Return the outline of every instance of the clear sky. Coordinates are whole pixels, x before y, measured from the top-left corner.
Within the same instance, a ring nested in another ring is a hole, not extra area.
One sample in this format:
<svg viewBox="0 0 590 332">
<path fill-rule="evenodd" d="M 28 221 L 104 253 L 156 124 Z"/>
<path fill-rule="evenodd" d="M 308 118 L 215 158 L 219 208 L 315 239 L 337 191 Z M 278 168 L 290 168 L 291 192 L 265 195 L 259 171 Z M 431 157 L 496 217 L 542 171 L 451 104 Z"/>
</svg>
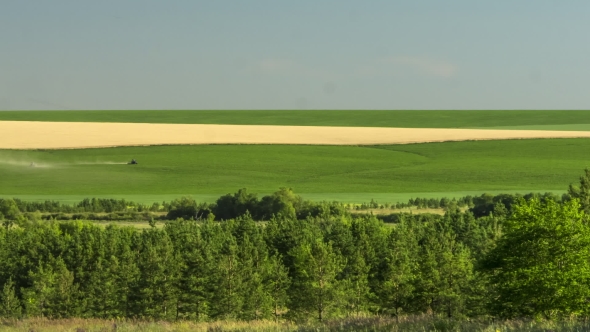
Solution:
<svg viewBox="0 0 590 332">
<path fill-rule="evenodd" d="M 578 0 L 298 0 L 0 0 L 0 109 L 583 109 L 590 109 L 590 0 Z"/>
</svg>

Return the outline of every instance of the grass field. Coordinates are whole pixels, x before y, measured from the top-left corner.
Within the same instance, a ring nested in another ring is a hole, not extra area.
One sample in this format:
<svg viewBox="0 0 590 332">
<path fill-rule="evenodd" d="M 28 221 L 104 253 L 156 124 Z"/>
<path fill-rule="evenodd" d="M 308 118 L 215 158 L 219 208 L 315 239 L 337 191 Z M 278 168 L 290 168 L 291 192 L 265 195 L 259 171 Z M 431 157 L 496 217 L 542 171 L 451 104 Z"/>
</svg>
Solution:
<svg viewBox="0 0 590 332">
<path fill-rule="evenodd" d="M 282 186 L 288 186 L 312 200 L 335 199 L 347 202 L 364 202 L 373 198 L 382 202 L 404 201 L 411 197 L 431 195 L 440 198 L 442 193 L 471 194 L 492 192 L 564 191 L 569 183 L 576 182 L 585 167 L 590 166 L 590 139 L 540 139 L 542 140 L 477 141 L 365 147 L 349 146 L 289 146 L 269 145 L 165 146 L 70 150 L 20 151 L 0 151 L 0 196 L 60 197 L 78 198 L 92 196 L 101 196 L 135 198 L 174 198 L 188 193 L 210 199 L 243 187 L 259 193 L 270 193 Z M 124 163 L 133 157 L 141 164 L 132 166 Z M 28 167 L 30 162 L 36 162 L 39 167 Z"/>
<path fill-rule="evenodd" d="M 0 120 L 45 121 L 90 122 L 174 123 L 231 124 L 292 125 L 317 126 L 321 125 L 330 126 L 400 127 L 417 128 L 488 128 L 521 126 L 528 127 L 523 129 L 565 130 L 590 130 L 590 111 L 555 111 L 551 110 L 517 111 L 426 111 L 419 110 L 405 111 L 332 111 L 328 110 L 306 111 L 255 111 L 250 111 L 4 111 L 0 112 Z"/>
</svg>

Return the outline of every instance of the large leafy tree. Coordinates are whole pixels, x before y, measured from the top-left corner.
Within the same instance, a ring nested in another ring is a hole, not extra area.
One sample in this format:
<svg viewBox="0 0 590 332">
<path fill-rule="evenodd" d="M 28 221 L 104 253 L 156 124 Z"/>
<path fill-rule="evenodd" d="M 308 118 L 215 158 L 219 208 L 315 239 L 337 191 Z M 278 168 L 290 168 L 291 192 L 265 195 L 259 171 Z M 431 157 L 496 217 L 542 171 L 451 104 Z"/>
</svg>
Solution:
<svg viewBox="0 0 590 332">
<path fill-rule="evenodd" d="M 489 273 L 497 295 L 493 304 L 493 313 L 505 317 L 525 316 L 550 318 L 582 314 L 587 309 L 590 296 L 590 225 L 585 221 L 584 214 L 580 209 L 580 202 L 574 200 L 561 204 L 549 200 L 543 201 L 533 199 L 527 202 L 522 201 L 514 208 L 512 216 L 506 223 L 504 235 L 488 256 L 484 266 Z"/>
<path fill-rule="evenodd" d="M 281 216 L 287 218 L 296 218 L 296 211 L 301 207 L 302 203 L 301 197 L 295 194 L 291 188 L 280 188 L 280 190 L 269 196 L 264 196 L 259 204 L 258 217 L 262 220 L 268 220 L 275 216 Z"/>
<path fill-rule="evenodd" d="M 216 201 L 214 212 L 216 217 L 222 220 L 227 220 L 239 217 L 249 212 L 251 214 L 256 214 L 257 210 L 258 201 L 257 194 L 248 192 L 246 188 L 242 188 L 235 193 L 222 196 Z"/>
</svg>

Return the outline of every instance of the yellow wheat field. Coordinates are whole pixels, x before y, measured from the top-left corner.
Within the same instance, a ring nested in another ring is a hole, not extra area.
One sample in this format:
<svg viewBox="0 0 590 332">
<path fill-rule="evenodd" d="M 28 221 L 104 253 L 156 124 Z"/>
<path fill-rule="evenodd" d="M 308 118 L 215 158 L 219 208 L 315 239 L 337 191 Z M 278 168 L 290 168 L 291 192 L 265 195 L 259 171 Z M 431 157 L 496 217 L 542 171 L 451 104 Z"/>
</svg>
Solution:
<svg viewBox="0 0 590 332">
<path fill-rule="evenodd" d="M 312 145 L 354 145 L 399 144 L 452 141 L 542 138 L 571 138 L 590 137 L 590 132 L 580 131 L 498 130 L 474 129 L 386 128 L 364 127 L 282 126 L 248 125 L 175 124 L 118 123 L 64 122 L 0 121 L 0 149 L 59 149 L 154 145 L 209 144 L 289 144 Z"/>
</svg>

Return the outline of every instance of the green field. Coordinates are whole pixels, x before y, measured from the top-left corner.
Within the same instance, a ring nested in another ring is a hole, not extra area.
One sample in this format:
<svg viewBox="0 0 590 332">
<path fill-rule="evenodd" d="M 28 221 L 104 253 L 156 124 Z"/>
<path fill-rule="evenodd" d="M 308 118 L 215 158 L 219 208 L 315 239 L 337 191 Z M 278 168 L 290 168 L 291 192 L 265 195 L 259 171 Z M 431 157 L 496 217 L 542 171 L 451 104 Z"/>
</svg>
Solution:
<svg viewBox="0 0 590 332">
<path fill-rule="evenodd" d="M 282 186 L 290 187 L 307 198 L 316 200 L 335 199 L 350 202 L 364 202 L 372 198 L 384 202 L 403 201 L 410 197 L 425 197 L 458 196 L 488 192 L 565 191 L 569 183 L 576 182 L 583 169 L 590 166 L 590 139 L 543 139 L 539 140 L 475 141 L 383 146 L 316 146 L 230 145 L 129 147 L 98 149 L 29 151 L 0 150 L 0 196 L 19 196 L 30 199 L 57 198 L 72 200 L 90 196 L 119 197 L 143 201 L 169 200 L 178 196 L 190 194 L 201 200 L 210 200 L 243 187 L 262 194 L 272 192 Z M 132 166 L 124 163 L 133 157 L 141 164 Z M 28 167 L 30 162 L 36 162 L 39 167 Z"/>
<path fill-rule="evenodd" d="M 191 123 L 214 124 L 250 124 L 269 125 L 344 126 L 434 128 L 492 128 L 501 127 L 505 129 L 590 130 L 590 111 L 552 111 L 546 110 L 524 111 L 414 111 L 332 111 L 328 110 L 306 111 L 170 111 L 0 111 L 0 120 L 45 121 L 118 122 L 149 123 Z"/>
</svg>

